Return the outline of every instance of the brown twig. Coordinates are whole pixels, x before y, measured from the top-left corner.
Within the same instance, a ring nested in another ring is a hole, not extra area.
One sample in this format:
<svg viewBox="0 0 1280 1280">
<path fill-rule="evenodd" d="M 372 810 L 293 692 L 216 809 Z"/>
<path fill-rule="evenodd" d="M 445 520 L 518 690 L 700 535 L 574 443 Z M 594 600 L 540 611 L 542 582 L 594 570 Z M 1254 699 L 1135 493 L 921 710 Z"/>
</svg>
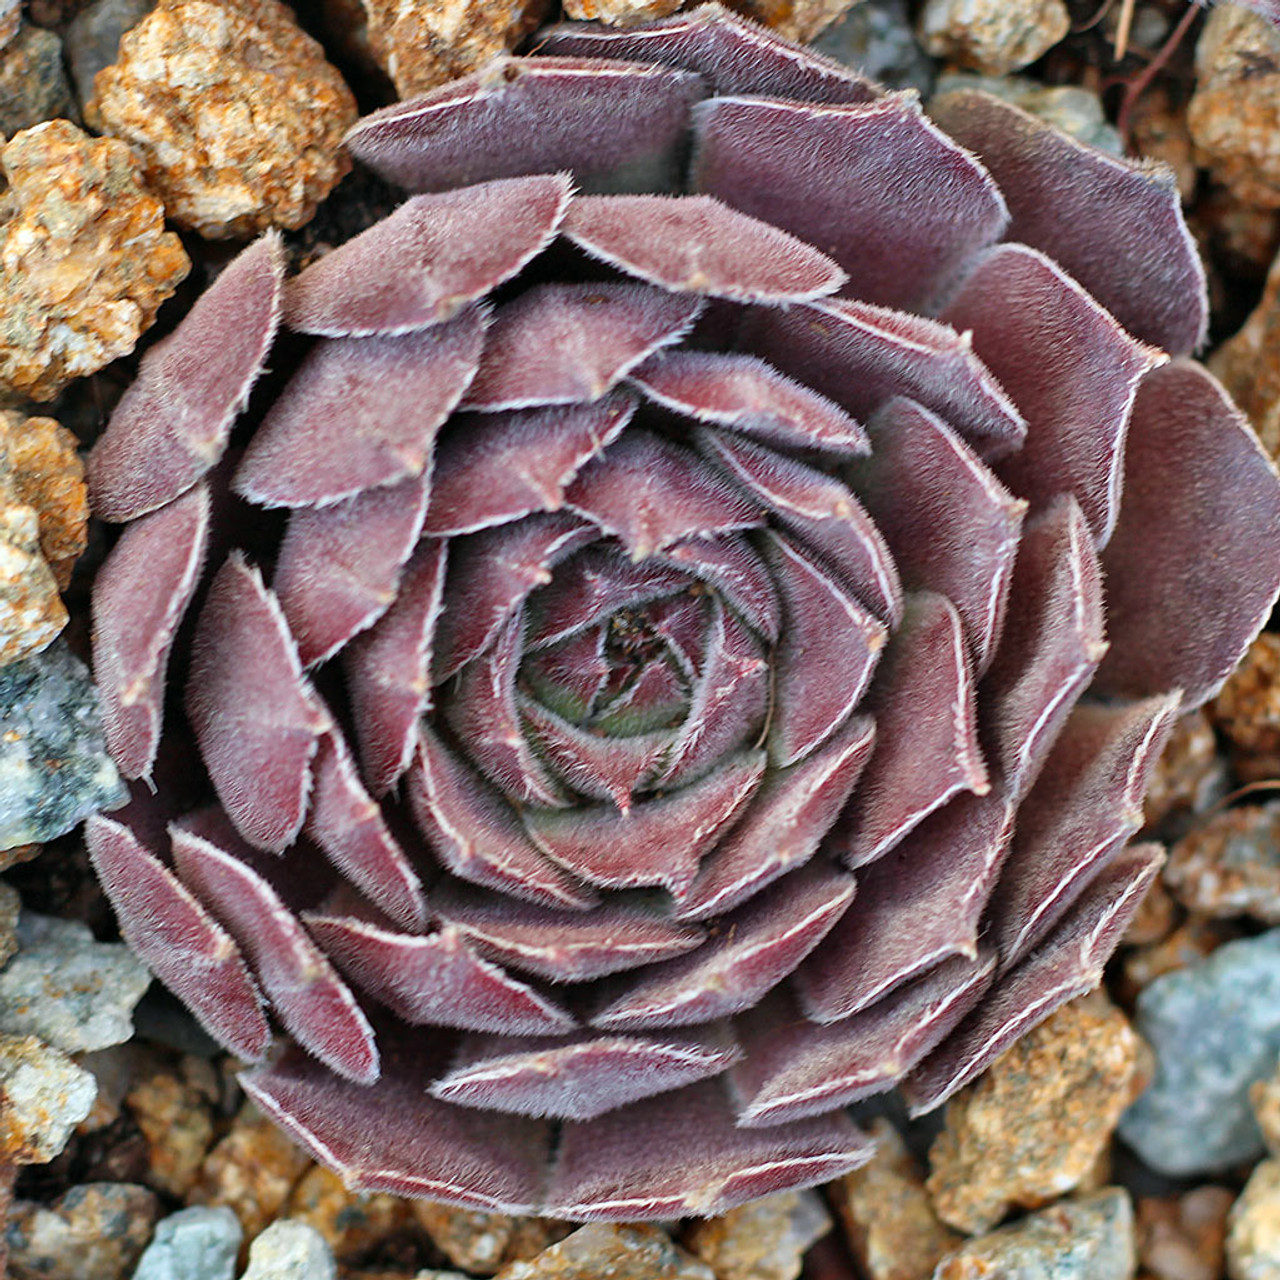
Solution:
<svg viewBox="0 0 1280 1280">
<path fill-rule="evenodd" d="M 1199 14 L 1199 8 L 1189 5 L 1178 23 L 1161 48 L 1144 69 L 1125 85 L 1123 100 L 1117 116 L 1116 127 L 1127 147 L 1130 134 L 1130 118 L 1138 99 L 1175 52 Z"/>
</svg>

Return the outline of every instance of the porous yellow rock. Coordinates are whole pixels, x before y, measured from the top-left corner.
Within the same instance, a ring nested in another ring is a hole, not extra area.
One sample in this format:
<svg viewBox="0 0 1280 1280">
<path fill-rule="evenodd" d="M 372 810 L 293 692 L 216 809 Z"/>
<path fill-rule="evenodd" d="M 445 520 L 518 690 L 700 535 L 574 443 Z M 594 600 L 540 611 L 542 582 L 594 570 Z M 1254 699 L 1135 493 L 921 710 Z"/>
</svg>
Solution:
<svg viewBox="0 0 1280 1280">
<path fill-rule="evenodd" d="M 549 13 L 549 0 L 363 0 L 368 22 L 368 39 L 374 56 L 393 81 L 400 98 L 408 98 L 466 74 L 516 46 L 527 35 L 537 28 Z"/>
<path fill-rule="evenodd" d="M 679 9 L 683 0 L 564 0 L 565 17 L 575 20 L 597 21 L 619 26 L 625 26 L 667 16 Z"/>
<path fill-rule="evenodd" d="M 52 120 L 14 135 L 0 154 L 9 187 L 0 200 L 0 388 L 40 401 L 51 400 L 72 378 L 88 375 L 130 351 L 191 266 L 177 236 L 165 230 L 163 204 L 143 188 L 138 163 L 126 145 L 113 139 L 93 139 L 66 120 Z"/>
<path fill-rule="evenodd" d="M 1066 35 L 1070 27 L 1070 16 L 1063 0 L 927 0 L 919 20 L 918 30 L 921 46 L 931 55 L 990 76 L 1004 76 L 1035 61 Z"/>
<path fill-rule="evenodd" d="M 300 228 L 351 165 L 341 141 L 357 114 L 356 103 L 337 70 L 325 60 L 322 47 L 296 25 L 289 10 L 277 0 L 162 0 L 157 8 L 122 38 L 117 62 L 99 72 L 85 114 L 93 128 L 128 141 L 141 158 L 146 178 L 174 221 L 209 238 L 245 237 L 272 226 Z"/>
<path fill-rule="evenodd" d="M 727 0 L 728 7 L 772 29 L 785 38 L 806 44 L 840 19 L 861 0 Z"/>
</svg>

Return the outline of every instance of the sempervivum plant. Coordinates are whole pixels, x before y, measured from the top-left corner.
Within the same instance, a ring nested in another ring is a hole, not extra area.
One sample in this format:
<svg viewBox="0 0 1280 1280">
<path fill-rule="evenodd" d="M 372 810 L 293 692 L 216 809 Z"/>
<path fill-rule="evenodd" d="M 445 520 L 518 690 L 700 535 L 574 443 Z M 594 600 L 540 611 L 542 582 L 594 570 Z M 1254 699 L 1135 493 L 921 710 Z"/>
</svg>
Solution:
<svg viewBox="0 0 1280 1280">
<path fill-rule="evenodd" d="M 1145 783 L 1174 716 L 1214 692 L 1266 617 L 1280 584 L 1280 484 L 1242 418 L 1188 353 L 1204 338 L 1204 280 L 1168 174 L 1094 152 L 980 92 L 948 94 L 925 117 L 916 105 L 710 6 L 642 29 L 553 28 L 531 58 L 516 58 L 362 121 L 348 140 L 356 158 L 414 194 L 394 214 L 286 281 L 277 238 L 246 248 L 144 364 L 89 460 L 97 514 L 127 525 L 95 585 L 95 659 L 114 757 L 138 786 L 129 809 L 89 824 L 90 849 L 127 939 L 227 1048 L 257 1065 L 244 1086 L 263 1108 L 352 1183 L 484 1208 L 584 1219 L 696 1215 L 850 1170 L 868 1154 L 845 1104 L 899 1083 L 916 1110 L 934 1107 L 1055 1006 L 1092 986 L 1160 860 L 1152 845 L 1131 846 Z"/>
</svg>

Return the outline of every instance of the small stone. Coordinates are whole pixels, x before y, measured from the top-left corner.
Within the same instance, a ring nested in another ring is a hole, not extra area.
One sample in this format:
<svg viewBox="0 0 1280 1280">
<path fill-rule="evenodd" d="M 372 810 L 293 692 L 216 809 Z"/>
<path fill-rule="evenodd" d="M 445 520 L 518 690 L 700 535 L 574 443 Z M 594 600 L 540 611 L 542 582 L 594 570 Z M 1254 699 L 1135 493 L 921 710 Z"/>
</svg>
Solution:
<svg viewBox="0 0 1280 1280">
<path fill-rule="evenodd" d="M 233 1280 L 242 1234 L 238 1219 L 230 1209 L 194 1207 L 171 1214 L 157 1224 L 154 1236 L 141 1258 L 131 1280 Z"/>
<path fill-rule="evenodd" d="M 391 79 L 400 98 L 409 98 L 470 72 L 511 49 L 540 25 L 550 9 L 546 0 L 363 0 L 368 22 L 368 40 L 375 59 Z M 626 0 L 605 0 L 609 9 L 626 8 Z"/>
<path fill-rule="evenodd" d="M 1226 1243 L 1228 1273 L 1232 1280 L 1274 1280 L 1280 1273 L 1280 1161 L 1268 1158 L 1257 1165 L 1231 1210 Z"/>
<path fill-rule="evenodd" d="M 12 1206 L 7 1227 L 10 1280 L 122 1280 L 131 1274 L 151 1235 L 158 1213 L 158 1198 L 146 1188 L 126 1183 L 91 1183 L 73 1187 L 48 1206 L 19 1200 Z"/>
<path fill-rule="evenodd" d="M 772 29 L 785 38 L 801 43 L 808 43 L 843 17 L 859 0 L 728 0 L 730 7 Z"/>
<path fill-rule="evenodd" d="M 1197 710 L 1176 720 L 1144 798 L 1144 825 L 1153 826 L 1174 814 L 1198 814 L 1208 809 L 1225 795 L 1229 788 L 1226 764 L 1218 752 L 1213 726 L 1203 710 Z"/>
<path fill-rule="evenodd" d="M 1188 909 L 1202 916 L 1225 918 L 1246 915 L 1269 924 L 1280 924 L 1280 800 L 1261 805 L 1244 805 L 1215 814 L 1172 846 L 1163 876 L 1168 887 Z"/>
<path fill-rule="evenodd" d="M 21 8 L 22 0 L 0 0 L 0 48 L 5 47 L 14 37 L 18 32 L 21 20 Z"/>
<path fill-rule="evenodd" d="M 1221 346 L 1209 362 L 1210 369 L 1218 377 L 1250 420 L 1264 447 L 1273 458 L 1280 457 L 1280 256 L 1277 256 L 1270 270 L 1261 300 L 1239 332 Z"/>
<path fill-rule="evenodd" d="M 9 136 L 56 117 L 76 119 L 78 114 L 63 67 L 61 41 L 53 32 L 28 24 L 22 24 L 12 39 L 6 42 L 0 52 L 0 134 Z"/>
<path fill-rule="evenodd" d="M 313 1228 L 297 1221 L 282 1220 L 274 1223 L 254 1239 L 249 1250 L 249 1265 L 240 1280 L 335 1280 L 337 1272 L 332 1252 L 322 1236 Z"/>
<path fill-rule="evenodd" d="M 1227 1216 L 1234 1199 L 1233 1192 L 1221 1187 L 1203 1186 L 1181 1195 L 1163 1199 L 1151 1197 L 1140 1199 L 1137 1206 L 1137 1235 L 1140 1262 L 1155 1280 L 1220 1280 L 1223 1274 Z"/>
<path fill-rule="evenodd" d="M 453 1264 L 467 1271 L 490 1276 L 507 1263 L 531 1258 L 568 1235 L 572 1227 L 552 1219 L 510 1217 L 502 1214 L 466 1210 L 430 1201 L 416 1200 L 409 1202 L 409 1214 Z"/>
<path fill-rule="evenodd" d="M 127 790 L 107 752 L 96 692 L 87 669 L 61 641 L 34 655 L 0 668 L 0 812 L 0 849 L 47 841 L 68 831 L 91 813 L 120 806 L 127 800 Z"/>
<path fill-rule="evenodd" d="M 88 927 L 80 922 L 23 912 L 17 927 L 19 952 L 0 974 L 0 1031 L 18 1035 L 33 1034 L 68 1053 L 101 1049 L 127 1041 L 133 1033 L 131 1011 L 151 982 L 151 975 L 124 943 L 97 943 Z"/>
<path fill-rule="evenodd" d="M 94 128 L 128 142 L 141 159 L 146 178 L 175 222 L 210 238 L 244 237 L 272 226 L 294 229 L 303 225 L 351 165 L 341 145 L 344 132 L 356 120 L 356 103 L 337 70 L 325 60 L 321 46 L 296 25 L 289 10 L 277 0 L 161 0 L 159 6 L 121 39 L 118 62 L 98 73 L 85 116 Z"/>
<path fill-rule="evenodd" d="M 1129 947 L 1145 947 L 1162 941 L 1172 933 L 1181 918 L 1180 910 L 1175 900 L 1158 878 L 1152 884 L 1125 932 L 1122 943 Z"/>
<path fill-rule="evenodd" d="M 531 1260 L 514 1262 L 499 1272 L 499 1280 L 688 1280 L 716 1280 L 715 1272 L 675 1244 L 667 1234 L 655 1226 L 594 1223 L 578 1229 Z"/>
<path fill-rule="evenodd" d="M 949 74 L 939 78 L 935 92 L 941 94 L 957 89 L 976 89 L 995 95 L 1032 114 L 1081 141 L 1116 155 L 1124 155 L 1124 144 L 1115 128 L 1107 121 L 1103 105 L 1097 94 L 1076 86 L 1048 86 L 1027 77 L 961 74 Z"/>
<path fill-rule="evenodd" d="M 941 1263 L 934 1274 L 934 1280 L 1052 1280 L 1131 1280 L 1136 1265 L 1132 1207 L 1126 1192 L 1118 1188 L 1109 1188 L 1079 1200 L 1066 1200 L 1031 1215 L 1010 1226 L 970 1240 Z"/>
<path fill-rule="evenodd" d="M 949 1102 L 945 1127 L 930 1151 L 931 1172 L 927 1186 L 940 1219 L 969 1234 L 990 1230 L 1013 1208 L 1038 1208 L 1078 1186 L 1105 1150 L 1122 1112 L 1133 1098 L 1139 1043 L 1123 1014 L 1099 994 L 1068 1003 L 1019 1040 L 978 1079 Z"/>
<path fill-rule="evenodd" d="M 336 1174 L 323 1166 L 315 1165 L 306 1172 L 290 1194 L 283 1215 L 312 1227 L 319 1232 L 337 1257 L 365 1254 L 389 1236 L 413 1221 L 408 1201 L 383 1193 L 364 1193 L 348 1190 Z"/>
<path fill-rule="evenodd" d="M 690 1251 L 710 1266 L 718 1280 L 794 1280 L 801 1275 L 803 1257 L 811 1245 L 830 1231 L 833 1222 L 815 1191 L 796 1191 L 771 1195 L 741 1206 L 717 1218 L 697 1222 L 684 1234 L 683 1243 Z"/>
<path fill-rule="evenodd" d="M 15 135 L 0 152 L 0 162 L 9 180 L 0 220 L 0 388 L 37 400 L 49 401 L 73 378 L 88 375 L 130 351 L 191 265 L 177 235 L 164 229 L 164 206 L 143 190 L 138 162 L 125 144 L 110 138 L 92 139 L 67 120 L 52 120 Z"/>
<path fill-rule="evenodd" d="M 1065 37 L 1070 28 L 1070 16 L 1062 0 L 926 0 L 918 24 L 919 40 L 928 54 L 992 76 L 1001 76 L 1032 63 Z"/>
<path fill-rule="evenodd" d="M 66 625 L 68 615 L 58 592 L 56 580 L 40 549 L 38 515 L 32 507 L 16 499 L 8 486 L 0 482 L 0 667 L 36 654 L 53 642 Z"/>
<path fill-rule="evenodd" d="M 1241 663 L 1209 706 L 1208 712 L 1218 730 L 1224 734 L 1235 750 L 1256 772 L 1251 780 L 1275 776 L 1280 766 L 1280 635 L 1264 631 L 1251 645 Z"/>
<path fill-rule="evenodd" d="M 157 0 L 96 0 L 78 13 L 67 28 L 64 39 L 65 54 L 81 101 L 87 101 L 93 96 L 96 73 L 116 61 L 121 37 L 153 9 Z"/>
<path fill-rule="evenodd" d="M 934 63 L 920 48 L 914 37 L 906 0 L 862 0 L 839 21 L 830 26 L 813 44 L 816 51 L 859 70 L 876 82 L 895 89 L 912 88 L 925 97 L 931 92 L 935 77 Z"/>
<path fill-rule="evenodd" d="M 1228 943 L 1200 962 L 1153 980 L 1137 997 L 1136 1028 L 1155 1053 L 1154 1082 L 1122 1117 L 1119 1133 L 1151 1167 L 1170 1175 L 1191 1175 L 1216 1171 L 1259 1155 L 1263 1148 L 1262 1136 L 1249 1106 L 1249 1086 L 1272 1073 L 1280 1046 L 1280 930 L 1274 929 L 1260 935 Z"/>
<path fill-rule="evenodd" d="M 76 1126 L 89 1116 L 98 1088 L 93 1076 L 58 1050 L 47 1045 L 34 1036 L 22 1037 L 0 1035 L 0 1161 L 6 1164 L 44 1164 L 61 1152 Z"/>
<path fill-rule="evenodd" d="M 311 1163 L 307 1155 L 250 1103 L 246 1103 L 237 1115 L 228 1134 L 211 1150 L 187 1199 L 190 1204 L 225 1205 L 235 1212 L 241 1223 L 246 1238 L 253 1239 L 281 1212 L 293 1188 Z"/>
<path fill-rule="evenodd" d="M 826 1188 L 842 1223 L 849 1247 L 869 1280 L 928 1280 L 940 1259 L 961 1241 L 938 1219 L 927 1194 L 920 1169 L 899 1134 L 887 1120 L 879 1117 L 869 1126 L 877 1147 L 871 1161 Z"/>
<path fill-rule="evenodd" d="M 1252 1085 L 1249 1092 L 1250 1103 L 1267 1149 L 1272 1156 L 1280 1156 L 1280 1067 L 1267 1078 Z"/>
<path fill-rule="evenodd" d="M 1197 88 L 1187 108 L 1187 121 L 1199 162 L 1244 202 L 1267 208 L 1280 207 L 1280 29 L 1259 15 L 1236 5 L 1219 5 L 1209 14 L 1196 46 Z"/>
<path fill-rule="evenodd" d="M 668 16 L 679 8 L 684 0 L 564 0 L 563 8 L 566 19 L 586 21 L 598 21 L 617 26 L 627 26 Z"/>
<path fill-rule="evenodd" d="M 126 1104 L 148 1144 L 150 1159 L 146 1180 L 153 1188 L 180 1199 L 186 1196 L 194 1185 L 214 1138 L 213 1105 L 215 1094 L 211 1094 L 207 1082 L 184 1080 L 167 1071 L 146 1077 L 127 1094 Z"/>
</svg>

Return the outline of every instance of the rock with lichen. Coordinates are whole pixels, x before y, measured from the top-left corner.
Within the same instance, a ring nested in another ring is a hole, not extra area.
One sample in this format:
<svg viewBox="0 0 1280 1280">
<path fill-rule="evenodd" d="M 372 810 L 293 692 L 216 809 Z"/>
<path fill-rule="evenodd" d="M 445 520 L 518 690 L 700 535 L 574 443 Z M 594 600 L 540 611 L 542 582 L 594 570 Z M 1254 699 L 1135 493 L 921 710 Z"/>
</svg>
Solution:
<svg viewBox="0 0 1280 1280">
<path fill-rule="evenodd" d="M 709 1266 L 719 1280 L 796 1280 L 802 1273 L 802 1258 L 811 1245 L 830 1231 L 832 1222 L 817 1193 L 809 1190 L 783 1192 L 752 1201 L 716 1217 L 695 1222 L 683 1237 L 683 1245 Z"/>
<path fill-rule="evenodd" d="M 929 54 L 994 77 L 1005 75 L 1035 61 L 1067 34 L 1071 19 L 1063 0 L 927 0 L 919 17 L 918 31 L 921 44 Z"/>
<path fill-rule="evenodd" d="M 1235 5 L 1220 5 L 1209 15 L 1196 48 L 1197 89 L 1187 109 L 1187 121 L 1199 162 L 1210 169 L 1215 179 L 1228 187 L 1244 202 L 1268 208 L 1280 207 L 1280 30 L 1261 16 Z"/>
<path fill-rule="evenodd" d="M 321 46 L 298 27 L 289 10 L 277 0 L 166 0 L 121 39 L 117 62 L 99 72 L 85 115 L 94 128 L 129 142 L 141 159 L 146 178 L 175 222 L 210 238 L 243 237 L 272 226 L 295 229 L 305 223 L 351 165 L 342 147 L 343 134 L 356 118 L 356 103 L 338 71 L 326 61 Z"/>
<path fill-rule="evenodd" d="M 1229 918 L 1245 915 L 1269 924 L 1280 924 L 1280 802 L 1272 801 L 1262 805 L 1242 805 L 1214 814 L 1194 828 L 1172 846 L 1164 874 L 1165 883 L 1190 911 L 1212 918 Z"/>
<path fill-rule="evenodd" d="M 1036 1208 L 1079 1186 L 1104 1151 L 1124 1109 L 1134 1098 L 1140 1044 L 1123 1014 L 1098 994 L 1067 1004 L 1014 1044 L 979 1080 L 956 1096 L 947 1108 L 946 1127 L 931 1149 L 932 1172 L 926 1184 L 941 1219 L 970 1234 L 994 1227 L 1011 1208 Z"/>
<path fill-rule="evenodd" d="M 113 139 L 93 139 L 66 120 L 53 120 L 17 134 L 0 152 L 0 164 L 10 184 L 0 201 L 0 390 L 42 401 L 50 400 L 72 379 L 90 374 L 131 351 L 160 306 L 189 271 L 190 262 L 176 235 L 164 229 L 164 206 L 143 188 L 137 161 L 126 145 Z"/>
<path fill-rule="evenodd" d="M 0 134 L 8 136 L 55 117 L 77 117 L 76 107 L 64 69 L 62 41 L 52 32 L 25 22 L 0 50 Z"/>
</svg>

